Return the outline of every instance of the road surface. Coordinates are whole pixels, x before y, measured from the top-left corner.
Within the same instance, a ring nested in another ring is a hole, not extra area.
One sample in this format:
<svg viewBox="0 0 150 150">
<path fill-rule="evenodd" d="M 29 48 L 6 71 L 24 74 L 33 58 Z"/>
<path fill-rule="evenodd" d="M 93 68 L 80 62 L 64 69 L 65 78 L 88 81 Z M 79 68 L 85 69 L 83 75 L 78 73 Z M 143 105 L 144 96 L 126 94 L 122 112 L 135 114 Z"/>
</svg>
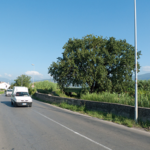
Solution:
<svg viewBox="0 0 150 150">
<path fill-rule="evenodd" d="M 33 101 L 33 107 L 12 107 L 10 101 L 10 97 L 5 97 L 3 93 L 0 97 L 0 150 L 150 150 L 150 132 L 143 131 L 127 127 L 106 121 L 98 119 L 84 115 L 59 108 L 55 106 L 34 100 Z"/>
</svg>

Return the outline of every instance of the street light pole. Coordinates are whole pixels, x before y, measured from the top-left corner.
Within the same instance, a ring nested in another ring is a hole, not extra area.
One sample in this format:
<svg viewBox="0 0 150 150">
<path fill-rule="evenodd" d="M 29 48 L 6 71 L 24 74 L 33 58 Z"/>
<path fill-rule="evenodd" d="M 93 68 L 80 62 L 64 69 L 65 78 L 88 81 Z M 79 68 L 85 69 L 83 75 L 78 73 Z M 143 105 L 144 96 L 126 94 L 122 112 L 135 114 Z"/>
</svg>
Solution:
<svg viewBox="0 0 150 150">
<path fill-rule="evenodd" d="M 21 87 L 22 85 L 22 74 L 21 76 Z"/>
<path fill-rule="evenodd" d="M 138 93 L 137 95 L 138 91 L 137 82 L 138 81 L 137 76 L 137 27 L 136 12 L 136 0 L 134 0 L 134 18 L 135 32 L 135 38 L 134 36 L 135 42 L 135 121 L 137 124 L 138 120 Z"/>
<path fill-rule="evenodd" d="M 34 84 L 34 72 L 33 73 L 33 86 Z M 34 66 L 34 70 L 33 71 L 35 71 L 35 65 L 33 63 L 32 66 Z"/>
</svg>

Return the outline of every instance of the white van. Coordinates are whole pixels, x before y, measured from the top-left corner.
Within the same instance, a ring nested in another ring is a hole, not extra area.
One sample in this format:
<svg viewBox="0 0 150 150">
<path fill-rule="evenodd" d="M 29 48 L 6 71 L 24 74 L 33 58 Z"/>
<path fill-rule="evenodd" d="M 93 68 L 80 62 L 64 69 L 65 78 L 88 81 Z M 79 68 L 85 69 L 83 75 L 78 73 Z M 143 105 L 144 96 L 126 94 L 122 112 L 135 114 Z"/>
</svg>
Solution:
<svg viewBox="0 0 150 150">
<path fill-rule="evenodd" d="M 14 86 L 11 97 L 11 104 L 15 106 L 27 106 L 32 107 L 32 99 L 29 94 L 28 92 L 28 88 L 26 87 Z"/>
<path fill-rule="evenodd" d="M 11 96 L 12 93 L 12 89 L 7 89 L 5 92 L 5 96 Z"/>
</svg>

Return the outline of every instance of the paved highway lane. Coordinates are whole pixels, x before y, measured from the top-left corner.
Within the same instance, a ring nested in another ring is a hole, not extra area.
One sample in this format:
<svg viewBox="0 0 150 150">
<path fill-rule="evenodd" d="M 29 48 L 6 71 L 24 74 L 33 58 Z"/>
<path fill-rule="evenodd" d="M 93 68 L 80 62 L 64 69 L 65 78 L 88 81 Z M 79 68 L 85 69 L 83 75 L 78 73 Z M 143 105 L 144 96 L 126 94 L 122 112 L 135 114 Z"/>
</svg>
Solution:
<svg viewBox="0 0 150 150">
<path fill-rule="evenodd" d="M 119 125 L 84 115 L 59 108 L 34 100 L 32 108 L 24 107 L 12 107 L 10 101 L 10 97 L 5 97 L 4 95 L 0 95 L 0 150 L 112 150 L 150 150 L 150 133 L 148 132 L 138 130 Z"/>
</svg>

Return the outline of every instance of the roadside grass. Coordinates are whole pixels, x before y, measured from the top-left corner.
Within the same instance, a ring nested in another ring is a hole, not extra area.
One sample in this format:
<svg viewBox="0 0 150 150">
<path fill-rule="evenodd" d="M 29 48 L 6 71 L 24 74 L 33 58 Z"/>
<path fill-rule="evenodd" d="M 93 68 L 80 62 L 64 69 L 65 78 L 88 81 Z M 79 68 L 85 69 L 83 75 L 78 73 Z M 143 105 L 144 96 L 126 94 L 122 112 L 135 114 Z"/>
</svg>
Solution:
<svg viewBox="0 0 150 150">
<path fill-rule="evenodd" d="M 0 94 L 4 94 L 4 91 L 0 91 Z"/>
<path fill-rule="evenodd" d="M 80 98 L 84 100 L 89 100 L 94 101 L 105 102 L 116 103 L 128 105 L 134 106 L 135 103 L 134 102 L 135 100 L 134 95 L 129 95 L 129 93 L 120 93 L 122 94 L 114 93 L 107 92 L 104 92 L 100 93 L 93 93 L 91 94 L 89 93 L 81 95 L 81 97 Z M 142 93 L 142 91 L 139 91 L 138 94 L 138 106 L 143 107 L 149 107 L 150 109 L 150 93 L 148 90 L 146 93 Z"/>
<path fill-rule="evenodd" d="M 131 127 L 142 128 L 147 131 L 150 131 L 150 122 L 144 122 L 140 120 L 139 120 L 137 125 L 134 120 L 129 118 L 124 117 L 115 115 L 114 114 L 98 111 L 88 110 L 84 107 L 86 106 L 82 106 L 70 105 L 69 104 L 62 102 L 64 103 L 58 103 L 60 104 L 55 103 L 51 103 L 40 99 L 34 96 L 32 96 L 32 98 L 42 102 L 48 103 L 59 107 L 73 111 L 74 111 L 84 114 L 97 118 L 113 122 L 119 124 L 124 125 L 128 127 Z"/>
</svg>

